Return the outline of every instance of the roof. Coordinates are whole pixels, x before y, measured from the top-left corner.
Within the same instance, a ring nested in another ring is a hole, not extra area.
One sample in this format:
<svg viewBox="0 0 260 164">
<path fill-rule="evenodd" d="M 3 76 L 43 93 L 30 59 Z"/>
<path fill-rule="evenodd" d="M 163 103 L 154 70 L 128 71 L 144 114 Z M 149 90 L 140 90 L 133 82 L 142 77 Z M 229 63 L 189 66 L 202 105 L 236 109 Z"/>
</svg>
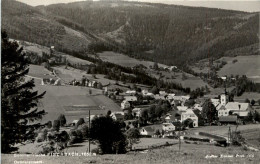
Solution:
<svg viewBox="0 0 260 164">
<path fill-rule="evenodd" d="M 144 129 L 149 133 L 153 133 L 155 131 L 151 128 L 153 127 L 148 126 L 146 127 L 141 128 Z"/>
<path fill-rule="evenodd" d="M 115 113 L 114 116 L 118 119 L 123 119 L 124 117 L 125 116 L 120 113 Z"/>
<path fill-rule="evenodd" d="M 237 120 L 237 116 L 220 116 L 219 118 L 219 122 L 236 122 Z"/>
<path fill-rule="evenodd" d="M 233 102 L 228 102 L 225 107 L 226 109 L 231 110 L 247 110 L 249 107 L 249 103 L 245 103 Z"/>
<path fill-rule="evenodd" d="M 225 106 L 224 106 L 220 104 L 216 107 L 216 109 L 217 111 L 222 110 L 226 110 Z"/>
<path fill-rule="evenodd" d="M 177 106 L 177 109 L 181 111 L 185 111 L 189 108 L 186 106 Z"/>
</svg>

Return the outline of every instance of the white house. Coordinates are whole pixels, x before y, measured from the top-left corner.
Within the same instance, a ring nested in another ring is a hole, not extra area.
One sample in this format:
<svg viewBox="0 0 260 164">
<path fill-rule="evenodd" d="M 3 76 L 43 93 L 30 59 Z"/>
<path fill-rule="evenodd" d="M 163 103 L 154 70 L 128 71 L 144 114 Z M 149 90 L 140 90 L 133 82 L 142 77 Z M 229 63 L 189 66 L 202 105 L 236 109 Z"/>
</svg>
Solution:
<svg viewBox="0 0 260 164">
<path fill-rule="evenodd" d="M 112 112 L 110 116 L 111 118 L 117 121 L 121 121 L 124 120 L 124 112 Z"/>
<path fill-rule="evenodd" d="M 165 96 L 157 94 L 153 97 L 157 100 L 165 100 Z"/>
<path fill-rule="evenodd" d="M 175 126 L 171 123 L 163 123 L 162 125 L 162 129 L 167 132 L 174 131 L 175 130 Z"/>
<path fill-rule="evenodd" d="M 137 97 L 135 96 L 124 96 L 124 98 L 125 100 L 130 102 L 135 101 L 137 101 Z"/>
<path fill-rule="evenodd" d="M 164 91 L 159 91 L 159 95 L 160 95 L 164 96 L 168 94 Z"/>
<path fill-rule="evenodd" d="M 171 93 L 167 95 L 166 98 L 168 100 L 173 100 L 175 95 L 174 93 Z"/>
<path fill-rule="evenodd" d="M 139 129 L 140 135 L 148 135 L 153 136 L 154 134 L 154 130 L 150 127 L 143 127 Z"/>
<path fill-rule="evenodd" d="M 185 111 L 183 112 L 187 111 L 188 107 L 186 106 L 177 106 L 178 111 Z"/>
<path fill-rule="evenodd" d="M 198 127 L 198 118 L 195 113 L 194 113 L 192 109 L 187 109 L 186 112 L 182 112 L 181 115 L 181 122 L 183 122 L 187 119 L 189 119 L 193 120 L 193 127 Z"/>
<path fill-rule="evenodd" d="M 126 94 L 133 95 L 137 94 L 136 93 L 136 91 L 134 90 L 128 90 L 127 89 Z"/>
<path fill-rule="evenodd" d="M 220 104 L 219 99 L 211 99 L 212 104 L 216 107 Z"/>
<path fill-rule="evenodd" d="M 236 114 L 241 117 L 244 117 L 248 115 L 249 111 L 250 108 L 249 103 L 245 103 L 233 102 L 228 102 L 225 107 L 227 111 L 233 113 L 231 114 Z"/>
<path fill-rule="evenodd" d="M 121 109 L 126 109 L 130 107 L 132 105 L 126 100 L 125 100 L 121 102 Z"/>
</svg>

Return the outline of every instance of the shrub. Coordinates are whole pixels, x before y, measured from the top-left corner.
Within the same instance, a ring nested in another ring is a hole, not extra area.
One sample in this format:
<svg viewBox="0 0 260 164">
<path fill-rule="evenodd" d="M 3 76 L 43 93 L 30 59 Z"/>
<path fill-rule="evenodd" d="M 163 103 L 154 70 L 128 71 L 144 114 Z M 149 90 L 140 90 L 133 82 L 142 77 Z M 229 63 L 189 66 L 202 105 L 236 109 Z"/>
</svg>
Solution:
<svg viewBox="0 0 260 164">
<path fill-rule="evenodd" d="M 84 124 L 85 122 L 83 118 L 80 118 L 79 121 L 78 121 L 76 126 L 78 127 L 80 125 Z"/>
<path fill-rule="evenodd" d="M 60 127 L 60 121 L 58 120 L 54 120 L 53 124 L 53 128 L 54 130 L 59 131 Z"/>
<path fill-rule="evenodd" d="M 53 122 L 49 121 L 47 123 L 47 128 L 50 128 L 48 129 L 52 128 L 52 123 Z"/>
<path fill-rule="evenodd" d="M 60 122 L 60 126 L 64 126 L 66 123 L 66 119 L 64 115 L 62 113 L 58 118 L 58 119 Z"/>
<path fill-rule="evenodd" d="M 89 129 L 87 125 L 88 124 L 83 124 L 79 126 L 78 129 L 79 130 L 81 131 L 83 138 L 88 138 L 89 134 L 88 136 L 89 132 Z"/>
</svg>

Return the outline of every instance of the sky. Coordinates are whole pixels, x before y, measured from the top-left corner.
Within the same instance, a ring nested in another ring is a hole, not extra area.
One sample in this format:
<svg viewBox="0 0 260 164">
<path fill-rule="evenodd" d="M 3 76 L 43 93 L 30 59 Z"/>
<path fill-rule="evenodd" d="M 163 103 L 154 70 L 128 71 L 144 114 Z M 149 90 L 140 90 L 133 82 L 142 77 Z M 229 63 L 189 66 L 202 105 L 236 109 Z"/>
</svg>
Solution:
<svg viewBox="0 0 260 164">
<path fill-rule="evenodd" d="M 260 0 L 243 0 L 245 1 L 237 0 L 189 0 L 129 0 L 131 1 L 150 2 L 161 3 L 172 4 L 188 6 L 203 7 L 218 8 L 225 9 L 238 10 L 242 11 L 253 12 L 260 11 Z M 58 3 L 68 3 L 78 1 L 85 1 L 83 0 L 16 0 L 22 2 L 23 2 L 32 6 L 42 5 L 46 5 Z"/>
</svg>

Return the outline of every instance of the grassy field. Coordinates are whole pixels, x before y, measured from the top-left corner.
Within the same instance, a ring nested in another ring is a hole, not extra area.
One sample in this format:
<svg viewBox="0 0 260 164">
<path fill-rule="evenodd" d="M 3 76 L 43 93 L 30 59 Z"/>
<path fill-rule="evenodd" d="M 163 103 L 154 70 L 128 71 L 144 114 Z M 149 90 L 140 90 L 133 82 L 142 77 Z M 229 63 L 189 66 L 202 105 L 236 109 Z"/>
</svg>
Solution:
<svg viewBox="0 0 260 164">
<path fill-rule="evenodd" d="M 256 82 L 260 82 L 260 55 L 255 55 L 253 56 L 246 56 L 228 57 L 224 57 L 223 60 L 224 60 L 228 63 L 217 73 L 221 76 L 234 74 L 232 75 L 245 75 L 249 78 Z M 234 63 L 232 61 L 236 59 L 238 61 Z"/>
<path fill-rule="evenodd" d="M 154 62 L 146 61 L 141 61 L 130 57 L 126 55 L 110 51 L 104 51 L 106 52 L 98 53 L 98 55 L 103 61 L 107 61 L 113 63 L 123 66 L 128 67 L 133 67 L 141 64 L 149 68 L 149 66 L 153 66 L 154 64 Z M 159 67 L 163 67 L 167 65 L 159 64 L 158 65 Z"/>
<path fill-rule="evenodd" d="M 214 65 L 217 65 L 218 60 L 219 62 L 224 61 L 228 63 L 222 67 L 218 72 L 218 75 L 221 76 L 240 75 L 238 76 L 246 75 L 247 77 L 255 82 L 259 83 L 260 81 L 260 55 L 253 55 L 249 56 L 245 56 L 227 57 L 223 57 L 215 61 L 214 60 Z M 194 71 L 200 73 L 198 72 L 208 73 L 208 69 L 209 69 L 208 65 L 209 61 L 206 59 L 204 59 L 197 63 L 196 63 L 192 66 L 191 67 Z M 234 61 L 237 60 L 236 62 Z"/>
<path fill-rule="evenodd" d="M 209 145 L 199 144 L 190 144 L 182 143 L 180 153 L 178 145 L 175 145 L 167 147 L 151 150 L 146 153 L 142 153 L 134 152 L 126 154 L 110 155 L 111 154 L 106 155 L 90 156 L 86 157 L 86 156 L 49 156 L 38 156 L 32 155 L 20 157 L 15 157 L 11 154 L 2 154 L 2 163 L 9 164 L 14 163 L 14 161 L 41 161 L 47 164 L 68 164 L 72 163 L 75 164 L 92 163 L 105 164 L 109 163 L 124 164 L 128 163 L 139 164 L 139 163 L 144 164 L 167 164 L 178 163 L 182 164 L 205 163 L 217 164 L 222 163 L 248 163 L 257 164 L 260 159 L 260 154 L 257 152 L 253 152 L 244 150 L 240 147 L 230 147 L 226 148 Z M 213 154 L 217 158 L 205 158 L 208 156 L 212 156 Z M 222 155 L 228 155 L 231 157 L 225 157 Z M 244 157 L 241 156 L 244 155 Z"/>
</svg>

